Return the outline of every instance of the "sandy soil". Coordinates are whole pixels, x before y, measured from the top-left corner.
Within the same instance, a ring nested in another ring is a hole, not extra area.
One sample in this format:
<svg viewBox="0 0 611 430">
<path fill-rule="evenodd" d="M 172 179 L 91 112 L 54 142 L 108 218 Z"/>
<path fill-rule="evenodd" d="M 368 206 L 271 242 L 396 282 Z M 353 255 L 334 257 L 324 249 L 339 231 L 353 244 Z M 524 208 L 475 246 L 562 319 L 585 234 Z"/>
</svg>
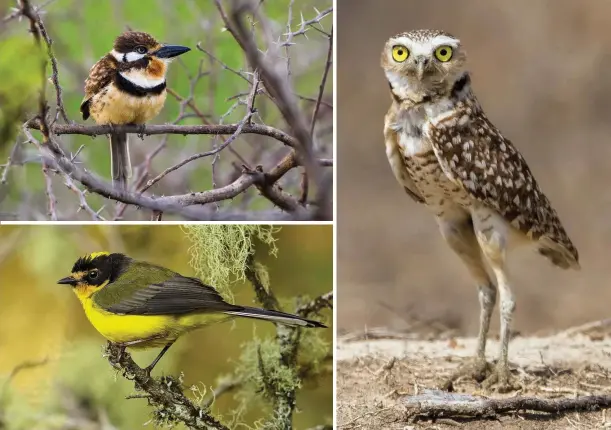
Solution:
<svg viewBox="0 0 611 430">
<path fill-rule="evenodd" d="M 442 419 L 432 420 L 412 416 L 403 405 L 406 399 L 427 389 L 438 388 L 447 377 L 470 357 L 475 349 L 475 338 L 414 339 L 415 335 L 393 334 L 380 329 L 367 334 L 351 334 L 339 339 L 337 351 L 338 366 L 337 387 L 338 427 L 344 429 L 446 429 L 459 427 L 476 430 L 495 429 L 594 429 L 611 428 L 611 410 L 551 415 L 540 413 L 513 413 L 493 419 Z M 456 392 L 498 398 L 513 396 L 534 396 L 544 398 L 571 398 L 576 396 L 611 395 L 611 336 L 599 327 L 587 326 L 544 337 L 515 337 L 510 344 L 510 360 L 512 371 L 524 388 L 520 391 L 507 394 L 484 392 L 475 381 L 459 380 L 454 386 Z M 498 350 L 498 341 L 491 340 L 487 349 L 489 359 L 493 360 Z"/>
</svg>

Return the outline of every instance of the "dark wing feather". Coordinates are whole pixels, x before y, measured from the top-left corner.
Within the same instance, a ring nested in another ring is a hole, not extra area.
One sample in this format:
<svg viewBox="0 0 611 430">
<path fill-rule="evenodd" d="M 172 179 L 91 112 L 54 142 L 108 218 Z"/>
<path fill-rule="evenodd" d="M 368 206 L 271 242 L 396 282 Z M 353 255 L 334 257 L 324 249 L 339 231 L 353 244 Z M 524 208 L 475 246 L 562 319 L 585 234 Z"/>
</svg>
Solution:
<svg viewBox="0 0 611 430">
<path fill-rule="evenodd" d="M 93 299 L 97 305 L 110 312 L 120 314 L 145 315 L 155 315 L 184 314 L 192 312 L 223 312 L 243 309 L 225 302 L 218 292 L 212 287 L 204 284 L 197 278 L 185 277 L 168 269 L 143 262 L 133 262 L 126 272 L 121 275 L 117 280 L 96 293 Z"/>
<path fill-rule="evenodd" d="M 451 117 L 429 127 L 427 133 L 440 164 L 449 179 L 463 188 L 475 199 L 494 209 L 506 219 L 510 224 L 530 238 L 536 240 L 546 238 L 566 251 L 569 264 L 578 262 L 578 252 L 570 240 L 549 200 L 541 190 L 522 155 L 516 149 L 487 118 L 476 101 L 472 99 L 458 104 L 458 111 Z M 462 118 L 469 118 L 461 124 Z"/>
<path fill-rule="evenodd" d="M 112 55 L 108 54 L 92 66 L 88 77 L 85 82 L 85 96 L 80 106 L 80 110 L 85 120 L 89 117 L 89 104 L 92 97 L 98 93 L 105 87 L 111 83 L 115 73 L 117 65 L 117 60 Z"/>
</svg>

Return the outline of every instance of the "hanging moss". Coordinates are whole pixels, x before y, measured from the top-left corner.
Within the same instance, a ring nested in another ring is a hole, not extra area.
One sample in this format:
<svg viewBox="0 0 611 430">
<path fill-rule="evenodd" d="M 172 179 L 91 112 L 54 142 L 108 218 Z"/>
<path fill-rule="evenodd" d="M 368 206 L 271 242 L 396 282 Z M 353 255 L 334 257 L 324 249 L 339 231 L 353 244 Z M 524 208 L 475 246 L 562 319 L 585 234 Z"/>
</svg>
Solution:
<svg viewBox="0 0 611 430">
<path fill-rule="evenodd" d="M 191 256 L 190 264 L 198 275 L 204 282 L 214 286 L 227 301 L 233 303 L 233 295 L 230 289 L 231 283 L 245 280 L 245 270 L 248 258 L 254 253 L 254 247 L 256 239 L 268 246 L 270 254 L 276 256 L 278 252 L 275 235 L 280 229 L 279 227 L 260 225 L 185 225 L 181 227 L 193 245 L 189 249 Z M 262 266 L 257 268 L 265 279 L 269 282 L 267 271 Z"/>
</svg>

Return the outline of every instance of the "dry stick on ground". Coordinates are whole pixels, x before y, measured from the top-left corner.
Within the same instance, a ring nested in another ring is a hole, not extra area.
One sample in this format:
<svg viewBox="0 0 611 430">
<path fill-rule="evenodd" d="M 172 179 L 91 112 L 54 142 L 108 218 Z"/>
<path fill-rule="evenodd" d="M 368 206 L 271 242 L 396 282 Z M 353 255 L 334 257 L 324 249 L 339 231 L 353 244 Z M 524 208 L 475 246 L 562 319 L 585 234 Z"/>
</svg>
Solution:
<svg viewBox="0 0 611 430">
<path fill-rule="evenodd" d="M 451 393 L 439 390 L 424 390 L 422 394 L 403 397 L 401 404 L 407 408 L 407 413 L 416 419 L 423 417 L 442 417 L 446 418 L 471 417 L 494 418 L 501 414 L 512 413 L 520 411 L 541 412 L 556 414 L 568 412 L 591 411 L 606 408 L 611 408 L 611 395 L 599 395 L 560 399 L 549 399 L 530 397 L 518 397 L 495 399 L 479 397 L 465 394 Z"/>
<path fill-rule="evenodd" d="M 144 369 L 140 368 L 123 348 L 108 342 L 105 352 L 110 363 L 115 369 L 119 370 L 126 379 L 133 380 L 136 390 L 145 392 L 149 404 L 155 408 L 156 417 L 161 421 L 170 419 L 170 422 L 180 421 L 192 429 L 212 429 L 227 430 L 229 429 L 213 417 L 205 410 L 197 406 L 186 397 L 182 391 L 180 382 L 173 377 L 165 376 L 158 379 L 150 377 Z"/>
</svg>

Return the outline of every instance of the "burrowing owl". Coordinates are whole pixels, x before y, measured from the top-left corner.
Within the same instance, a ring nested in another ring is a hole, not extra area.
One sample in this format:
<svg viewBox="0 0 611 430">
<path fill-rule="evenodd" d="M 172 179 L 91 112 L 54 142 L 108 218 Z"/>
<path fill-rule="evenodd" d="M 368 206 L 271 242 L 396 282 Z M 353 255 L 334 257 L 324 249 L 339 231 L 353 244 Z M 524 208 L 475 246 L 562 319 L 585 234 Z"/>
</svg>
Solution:
<svg viewBox="0 0 611 430">
<path fill-rule="evenodd" d="M 434 213 L 443 237 L 464 262 L 477 283 L 481 310 L 476 365 L 468 369 L 486 387 L 494 386 L 502 392 L 514 387 L 507 362 L 510 327 L 515 304 L 506 270 L 505 252 L 516 244 L 531 243 L 554 264 L 563 268 L 579 268 L 578 254 L 546 196 L 541 191 L 524 158 L 487 118 L 472 91 L 470 76 L 466 68 L 466 55 L 458 39 L 443 31 L 419 30 L 393 36 L 385 45 L 380 61 L 390 85 L 392 104 L 385 118 L 384 132 L 387 156 L 396 179 L 413 199 L 426 205 Z M 491 315 L 496 301 L 497 287 L 500 292 L 501 349 L 497 366 L 492 370 L 486 363 L 485 348 Z M 489 275 L 487 264 L 496 279 L 496 286 Z"/>
</svg>

